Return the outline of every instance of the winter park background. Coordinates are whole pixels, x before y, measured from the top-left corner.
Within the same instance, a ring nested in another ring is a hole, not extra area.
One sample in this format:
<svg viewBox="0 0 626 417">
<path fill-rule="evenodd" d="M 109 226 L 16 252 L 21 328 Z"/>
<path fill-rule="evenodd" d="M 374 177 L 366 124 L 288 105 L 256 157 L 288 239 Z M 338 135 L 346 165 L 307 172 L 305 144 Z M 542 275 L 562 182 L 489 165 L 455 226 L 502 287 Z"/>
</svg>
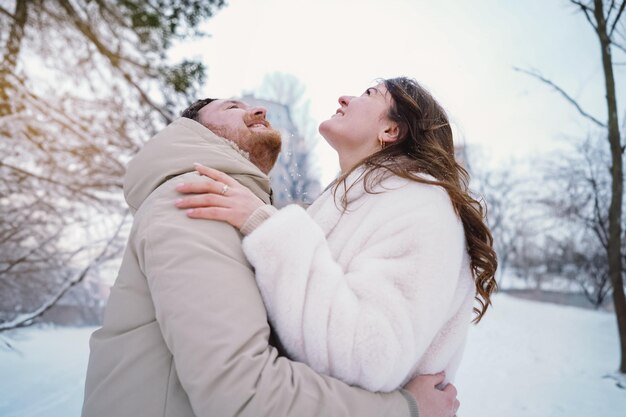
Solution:
<svg viewBox="0 0 626 417">
<path fill-rule="evenodd" d="M 309 204 L 338 172 L 337 160 L 317 132 L 317 124 L 335 112 L 339 94 L 359 94 L 379 77 L 412 76 L 429 88 L 451 114 L 459 156 L 472 175 L 472 189 L 484 197 L 500 263 L 500 291 L 484 320 L 472 328 L 456 383 L 462 405 L 458 416 L 521 416 L 626 417 L 626 379 L 624 375 L 626 332 L 621 341 L 617 323 L 625 323 L 615 277 L 624 277 L 626 247 L 624 214 L 616 221 L 610 214 L 617 176 L 610 171 L 616 160 L 610 142 L 623 146 L 625 139 L 626 2 L 606 0 L 455 0 L 321 1 L 279 0 L 130 0 L 0 0 L 0 325 L 0 416 L 80 416 L 89 335 L 97 326 L 117 269 L 131 220 L 121 196 L 124 165 L 143 143 L 197 97 L 237 97 L 267 107 L 269 120 L 284 133 L 284 152 L 271 175 L 277 204 Z M 622 228 L 618 242 L 620 270 L 609 268 L 610 232 L 618 223 Z M 604 61 L 599 35 L 605 27 L 611 58 Z"/>
<path fill-rule="evenodd" d="M 626 408 L 626 396 L 606 374 L 613 368 L 618 349 L 612 314 L 584 309 L 522 300 L 502 294 L 495 298 L 495 314 L 486 318 L 484 324 L 472 329 L 463 363 L 457 379 L 461 407 L 458 416 L 509 417 L 539 416 L 544 417 L 624 417 Z M 87 341 L 92 327 L 46 327 L 20 330 L 10 337 L 18 352 L 0 352 L 0 393 L 0 415 L 4 417 L 68 417 L 80 415 L 84 375 L 88 356 Z"/>
</svg>

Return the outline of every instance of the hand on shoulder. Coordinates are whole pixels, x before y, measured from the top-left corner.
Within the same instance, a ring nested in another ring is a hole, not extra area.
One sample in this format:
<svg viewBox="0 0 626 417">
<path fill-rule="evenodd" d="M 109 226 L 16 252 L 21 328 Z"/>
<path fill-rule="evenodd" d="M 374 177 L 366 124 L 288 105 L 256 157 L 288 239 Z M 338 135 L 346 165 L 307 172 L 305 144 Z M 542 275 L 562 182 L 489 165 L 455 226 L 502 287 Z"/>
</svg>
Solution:
<svg viewBox="0 0 626 417">
<path fill-rule="evenodd" d="M 187 210 L 187 216 L 191 218 L 224 221 L 239 229 L 243 227 L 246 222 L 257 209 L 265 205 L 254 193 L 231 177 L 221 171 L 198 164 L 193 165 L 199 173 L 206 177 L 206 181 L 195 183 L 183 183 L 176 186 L 177 191 L 184 194 L 191 194 L 175 201 L 176 207 Z"/>
</svg>

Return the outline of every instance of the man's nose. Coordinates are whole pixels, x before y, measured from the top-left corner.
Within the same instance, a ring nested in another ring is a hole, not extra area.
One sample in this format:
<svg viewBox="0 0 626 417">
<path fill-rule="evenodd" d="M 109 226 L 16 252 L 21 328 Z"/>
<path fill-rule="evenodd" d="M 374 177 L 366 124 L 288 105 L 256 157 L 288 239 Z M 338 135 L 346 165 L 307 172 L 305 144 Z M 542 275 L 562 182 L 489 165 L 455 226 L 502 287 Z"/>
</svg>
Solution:
<svg viewBox="0 0 626 417">
<path fill-rule="evenodd" d="M 266 116 L 267 112 L 266 108 L 259 106 L 258 106 L 250 109 L 250 113 L 251 113 L 256 117 L 254 118 L 259 118 L 266 119 Z"/>
<path fill-rule="evenodd" d="M 352 98 L 352 96 L 341 96 L 338 101 L 341 106 L 347 106 L 351 100 Z"/>
</svg>

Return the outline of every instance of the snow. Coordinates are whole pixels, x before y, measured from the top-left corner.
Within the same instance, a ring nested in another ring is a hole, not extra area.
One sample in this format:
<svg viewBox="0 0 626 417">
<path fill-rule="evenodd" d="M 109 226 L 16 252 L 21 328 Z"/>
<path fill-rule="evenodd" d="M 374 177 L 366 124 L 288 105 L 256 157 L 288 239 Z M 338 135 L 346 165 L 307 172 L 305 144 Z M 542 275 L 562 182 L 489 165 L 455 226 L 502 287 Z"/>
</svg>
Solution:
<svg viewBox="0 0 626 417">
<path fill-rule="evenodd" d="M 88 337 L 96 329 L 92 327 L 76 328 L 52 327 L 36 328 L 32 327 L 1 334 L 8 337 L 9 342 L 18 352 L 0 349 L 0 417 L 79 417 L 81 411 L 84 386 L 84 378 L 89 354 Z"/>
<path fill-rule="evenodd" d="M 555 417 L 559 416 L 578 417 L 626 417 L 626 390 L 618 388 L 615 380 L 607 377 L 617 369 L 619 361 L 619 350 L 616 320 L 614 314 L 577 308 L 523 300 L 499 294 L 495 299 L 493 308 L 478 325 L 471 328 L 463 361 L 456 380 L 461 406 L 459 416 Z"/>
<path fill-rule="evenodd" d="M 479 325 L 471 328 L 464 359 L 456 379 L 461 405 L 458 416 L 506 417 L 626 417 L 626 390 L 618 388 L 614 372 L 618 363 L 617 327 L 614 316 L 608 313 L 527 301 L 500 294 L 495 297 L 494 306 Z M 9 334 L 1 333 L 20 353 L 0 348 L 0 417 L 79 417 L 82 403 L 84 378 L 88 355 L 88 337 L 95 328 L 67 328 L 42 327 L 22 329 Z"/>
</svg>

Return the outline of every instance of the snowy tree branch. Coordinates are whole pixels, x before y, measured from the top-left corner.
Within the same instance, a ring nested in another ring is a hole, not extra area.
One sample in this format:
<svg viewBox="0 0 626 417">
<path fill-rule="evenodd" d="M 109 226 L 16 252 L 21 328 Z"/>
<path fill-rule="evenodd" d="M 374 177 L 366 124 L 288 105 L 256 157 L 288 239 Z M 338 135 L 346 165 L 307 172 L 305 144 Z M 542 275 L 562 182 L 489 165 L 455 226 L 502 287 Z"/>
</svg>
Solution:
<svg viewBox="0 0 626 417">
<path fill-rule="evenodd" d="M 72 279 L 68 280 L 64 286 L 58 290 L 56 294 L 38 308 L 32 312 L 20 315 L 14 319 L 0 324 L 0 332 L 12 329 L 29 326 L 33 323 L 34 319 L 42 315 L 51 308 L 74 286 L 83 281 L 89 271 L 111 257 L 109 250 L 117 238 L 125 223 L 128 213 L 126 212 L 117 227 L 114 233 L 97 256 L 93 260 L 89 262 L 87 266 L 77 273 Z"/>
<path fill-rule="evenodd" d="M 45 182 L 59 186 L 79 195 L 81 195 L 96 202 L 100 201 L 100 198 L 83 190 L 61 182 L 54 180 L 54 179 L 41 176 L 34 173 L 18 167 L 0 161 L 0 167 L 4 166 L 5 167 L 9 168 L 9 169 Z"/>
</svg>

